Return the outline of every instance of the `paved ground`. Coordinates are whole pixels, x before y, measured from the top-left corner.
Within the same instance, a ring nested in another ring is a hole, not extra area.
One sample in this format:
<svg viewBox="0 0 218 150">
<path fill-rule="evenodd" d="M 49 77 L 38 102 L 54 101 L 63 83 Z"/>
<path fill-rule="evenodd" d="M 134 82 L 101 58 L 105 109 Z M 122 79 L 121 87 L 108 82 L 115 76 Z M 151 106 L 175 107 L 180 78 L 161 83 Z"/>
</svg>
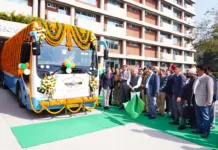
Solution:
<svg viewBox="0 0 218 150">
<path fill-rule="evenodd" d="M 86 149 L 95 150 L 127 150 L 138 149 L 145 150 L 143 149 L 154 150 L 166 149 L 171 150 L 205 150 L 207 149 L 200 146 L 178 138 L 147 127 L 143 126 L 133 123 L 127 125 L 96 132 L 81 136 L 67 139 L 51 143 L 49 143 L 29 148 L 26 150 L 48 150 L 50 149 L 55 150 L 59 150 L 64 148 L 64 150 L 88 150 Z M 19 108 L 16 100 L 12 93 L 7 90 L 6 91 L 0 88 L 0 150 L 23 150 L 20 146 L 10 129 L 11 127 L 42 122 L 61 119 L 70 117 L 69 115 L 61 114 L 53 118 L 45 113 L 46 114 L 37 115 L 25 109 Z M 89 115 L 99 113 L 101 113 L 96 110 L 88 114 Z M 82 113 L 77 114 L 71 117 L 77 117 L 86 114 Z"/>
</svg>

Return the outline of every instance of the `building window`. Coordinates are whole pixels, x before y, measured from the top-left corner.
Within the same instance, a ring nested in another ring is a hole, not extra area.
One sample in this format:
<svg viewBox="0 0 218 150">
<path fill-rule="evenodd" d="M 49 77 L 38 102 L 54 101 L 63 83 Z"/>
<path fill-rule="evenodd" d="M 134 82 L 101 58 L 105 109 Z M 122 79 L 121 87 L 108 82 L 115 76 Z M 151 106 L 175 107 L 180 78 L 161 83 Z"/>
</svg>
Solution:
<svg viewBox="0 0 218 150">
<path fill-rule="evenodd" d="M 179 5 L 181 4 L 180 1 L 181 0 L 174 0 L 174 4 L 175 3 Z"/>
<path fill-rule="evenodd" d="M 138 29 L 138 26 L 133 24 L 128 24 L 128 27 L 136 29 Z"/>
<path fill-rule="evenodd" d="M 163 48 L 163 53 L 168 53 L 168 49 L 167 48 Z"/>
<path fill-rule="evenodd" d="M 139 10 L 135 8 L 131 7 L 129 7 L 129 10 L 135 13 L 139 13 Z"/>
<path fill-rule="evenodd" d="M 177 50 L 173 50 L 173 54 L 175 55 L 179 55 L 179 51 Z"/>
<path fill-rule="evenodd" d="M 135 60 L 127 60 L 127 64 L 130 65 L 137 65 L 139 63 Z"/>
<path fill-rule="evenodd" d="M 174 31 L 180 31 L 180 24 L 176 23 L 173 23 L 173 27 Z"/>
<path fill-rule="evenodd" d="M 56 9 L 56 5 L 52 3 L 47 3 L 47 7 L 49 8 Z"/>
<path fill-rule="evenodd" d="M 107 45 L 109 49 L 113 49 L 118 50 L 119 48 L 119 41 L 110 39 L 105 39 Z"/>
<path fill-rule="evenodd" d="M 96 0 L 81 0 L 84 2 L 94 5 L 96 5 Z"/>
<path fill-rule="evenodd" d="M 110 25 L 118 27 L 123 27 L 123 25 L 121 21 L 119 21 L 112 19 L 108 19 L 107 22 L 108 25 Z"/>
<path fill-rule="evenodd" d="M 167 9 L 171 9 L 171 7 L 170 6 L 166 4 L 162 4 L 162 7 Z"/>
<path fill-rule="evenodd" d="M 169 24 L 171 24 L 171 21 L 170 20 L 165 18 L 161 18 L 162 22 Z"/>
<path fill-rule="evenodd" d="M 116 0 L 108 0 L 108 3 L 116 6 L 120 7 L 120 2 L 119 2 Z"/>
<path fill-rule="evenodd" d="M 9 0 L 7 1 L 11 2 L 24 5 L 28 5 L 28 0 Z"/>
<path fill-rule="evenodd" d="M 138 47 L 140 45 L 138 43 L 130 42 L 129 43 L 130 46 Z"/>
<path fill-rule="evenodd" d="M 150 13 L 146 12 L 145 11 L 145 16 L 152 18 L 154 17 L 154 15 Z"/>
<path fill-rule="evenodd" d="M 89 12 L 77 11 L 76 12 L 76 18 L 79 18 L 88 20 L 92 21 L 96 21 L 96 15 L 88 13 Z"/>
<path fill-rule="evenodd" d="M 152 31 L 154 30 L 150 29 L 145 28 L 145 32 L 154 32 Z"/>
<path fill-rule="evenodd" d="M 179 44 L 179 39 L 176 37 L 173 38 L 173 43 L 175 44 Z"/>
<path fill-rule="evenodd" d="M 174 9 L 173 13 L 174 17 L 179 18 L 180 18 L 180 14 L 179 10 Z"/>
<path fill-rule="evenodd" d="M 59 6 L 58 9 L 58 13 L 67 15 L 67 8 L 63 6 Z"/>
<path fill-rule="evenodd" d="M 169 34 L 165 33 L 161 33 L 161 38 L 165 38 L 169 39 Z"/>
<path fill-rule="evenodd" d="M 149 61 L 145 61 L 145 66 L 150 67 L 151 67 L 151 62 Z"/>
<path fill-rule="evenodd" d="M 144 47 L 148 49 L 151 49 L 153 47 L 150 45 L 145 45 Z"/>
</svg>

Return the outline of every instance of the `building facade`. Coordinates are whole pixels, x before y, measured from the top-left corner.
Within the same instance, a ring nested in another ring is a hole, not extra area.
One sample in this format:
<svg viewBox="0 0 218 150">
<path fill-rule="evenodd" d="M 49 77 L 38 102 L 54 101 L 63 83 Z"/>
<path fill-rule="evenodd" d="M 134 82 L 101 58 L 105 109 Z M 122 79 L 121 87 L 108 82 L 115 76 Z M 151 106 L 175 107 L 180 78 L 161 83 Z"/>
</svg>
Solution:
<svg viewBox="0 0 218 150">
<path fill-rule="evenodd" d="M 15 10 L 15 13 L 21 13 L 25 15 L 31 15 L 40 17 L 48 20 L 75 25 L 92 30 L 96 35 L 98 39 L 104 40 L 107 42 L 109 49 L 109 62 L 112 67 L 118 67 L 122 65 L 128 65 L 129 67 L 138 66 L 138 67 L 151 66 L 169 67 L 171 63 L 181 65 L 182 69 L 184 70 L 194 64 L 194 55 L 196 51 L 192 47 L 194 22 L 193 18 L 195 14 L 194 10 L 195 0 L 115 0 L 1 0 L 0 12 L 11 12 Z M 17 23 L 19 25 L 8 25 L 9 23 L 1 20 L 0 27 L 0 37 L 4 39 L 9 37 L 18 31 L 24 25 Z M 103 48 L 101 45 L 98 50 L 99 58 L 99 62 L 103 64 Z"/>
</svg>

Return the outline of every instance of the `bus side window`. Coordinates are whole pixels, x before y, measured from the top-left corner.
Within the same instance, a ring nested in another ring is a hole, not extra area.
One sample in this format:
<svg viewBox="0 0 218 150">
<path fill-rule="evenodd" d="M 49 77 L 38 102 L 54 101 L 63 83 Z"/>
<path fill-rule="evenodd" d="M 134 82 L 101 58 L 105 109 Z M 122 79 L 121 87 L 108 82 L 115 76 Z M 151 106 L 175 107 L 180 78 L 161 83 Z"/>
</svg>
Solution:
<svg viewBox="0 0 218 150">
<path fill-rule="evenodd" d="M 29 42 L 25 41 L 22 46 L 20 60 L 21 63 L 26 63 L 30 61 L 30 52 L 31 48 L 30 50 L 31 47 Z"/>
</svg>

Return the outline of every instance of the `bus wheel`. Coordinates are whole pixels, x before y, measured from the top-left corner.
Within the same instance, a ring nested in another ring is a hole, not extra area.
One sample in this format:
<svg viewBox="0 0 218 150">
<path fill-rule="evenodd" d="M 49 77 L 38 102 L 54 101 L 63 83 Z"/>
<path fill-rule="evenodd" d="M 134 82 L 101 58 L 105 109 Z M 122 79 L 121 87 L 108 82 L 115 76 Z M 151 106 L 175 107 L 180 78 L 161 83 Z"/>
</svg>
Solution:
<svg viewBox="0 0 218 150">
<path fill-rule="evenodd" d="M 25 106 L 22 102 L 22 92 L 20 88 L 20 86 L 18 83 L 17 88 L 17 93 L 16 91 L 18 103 L 20 108 L 25 108 Z"/>
<path fill-rule="evenodd" d="M 8 88 L 5 83 L 4 76 L 2 73 L 2 85 L 3 89 L 8 89 Z"/>
</svg>

